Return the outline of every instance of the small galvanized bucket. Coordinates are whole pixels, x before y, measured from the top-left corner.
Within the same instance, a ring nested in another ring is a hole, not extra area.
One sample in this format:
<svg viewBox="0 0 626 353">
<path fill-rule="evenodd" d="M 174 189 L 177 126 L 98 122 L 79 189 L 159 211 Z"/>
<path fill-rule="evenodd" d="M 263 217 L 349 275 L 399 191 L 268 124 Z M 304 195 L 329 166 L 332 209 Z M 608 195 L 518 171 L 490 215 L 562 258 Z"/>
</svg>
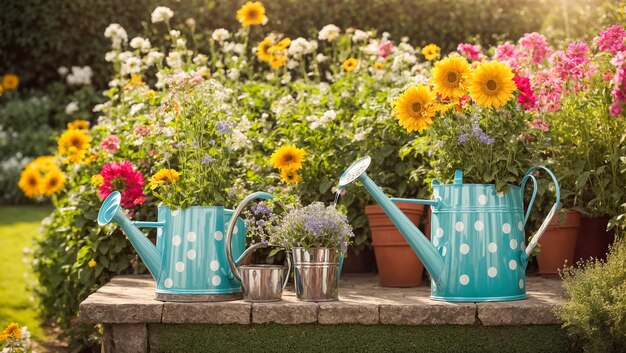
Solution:
<svg viewBox="0 0 626 353">
<path fill-rule="evenodd" d="M 340 265 L 342 258 L 340 252 L 334 249 L 326 248 L 313 248 L 308 251 L 304 248 L 300 247 L 293 248 L 294 266 L 294 274 L 296 294 L 299 300 L 320 302 L 323 301 L 334 301 L 338 300 L 338 292 Z"/>
</svg>

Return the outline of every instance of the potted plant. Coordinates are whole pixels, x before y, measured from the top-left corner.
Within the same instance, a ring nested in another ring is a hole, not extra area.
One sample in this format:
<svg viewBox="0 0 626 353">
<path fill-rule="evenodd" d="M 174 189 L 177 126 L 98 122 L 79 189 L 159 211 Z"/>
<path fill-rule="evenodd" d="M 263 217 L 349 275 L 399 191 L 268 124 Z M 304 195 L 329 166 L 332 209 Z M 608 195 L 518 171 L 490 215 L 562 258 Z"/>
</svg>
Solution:
<svg viewBox="0 0 626 353">
<path fill-rule="evenodd" d="M 331 301 L 338 300 L 338 289 L 340 268 L 347 249 L 354 235 L 345 215 L 332 206 L 325 206 L 320 202 L 316 202 L 307 206 L 289 211 L 275 227 L 269 241 L 274 244 L 280 244 L 293 251 L 294 276 L 297 299 L 305 301 Z"/>
</svg>

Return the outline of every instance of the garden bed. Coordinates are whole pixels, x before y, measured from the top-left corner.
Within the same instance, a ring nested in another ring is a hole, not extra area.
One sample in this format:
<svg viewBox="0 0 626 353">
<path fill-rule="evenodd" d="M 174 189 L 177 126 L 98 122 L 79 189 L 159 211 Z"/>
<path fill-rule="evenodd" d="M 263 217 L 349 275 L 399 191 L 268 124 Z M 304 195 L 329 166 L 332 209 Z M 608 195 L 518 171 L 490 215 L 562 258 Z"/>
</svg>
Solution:
<svg viewBox="0 0 626 353">
<path fill-rule="evenodd" d="M 209 303 L 165 303 L 154 300 L 155 282 L 148 276 L 119 276 L 90 296 L 80 306 L 81 320 L 86 323 L 103 323 L 105 328 L 103 344 L 111 351 L 174 351 L 186 344 L 185 351 L 206 351 L 208 342 L 215 343 L 209 347 L 243 351 L 261 351 L 264 344 L 274 344 L 265 349 L 281 351 L 280 347 L 300 347 L 317 351 L 346 351 L 347 347 L 367 347 L 379 352 L 383 346 L 393 350 L 443 346 L 454 351 L 454 347 L 481 350 L 502 350 L 495 342 L 505 335 L 517 351 L 534 350 L 530 343 L 539 341 L 551 351 L 569 351 L 569 344 L 564 333 L 557 325 L 561 323 L 552 313 L 554 308 L 562 303 L 561 281 L 530 277 L 527 282 L 529 298 L 521 301 L 490 303 L 450 303 L 429 300 L 429 287 L 405 288 L 380 288 L 374 275 L 352 275 L 342 278 L 340 289 L 340 302 L 314 303 L 296 301 L 294 292 L 288 289 L 279 303 L 248 303 L 241 301 Z M 359 345 L 352 343 L 359 336 Z"/>
</svg>

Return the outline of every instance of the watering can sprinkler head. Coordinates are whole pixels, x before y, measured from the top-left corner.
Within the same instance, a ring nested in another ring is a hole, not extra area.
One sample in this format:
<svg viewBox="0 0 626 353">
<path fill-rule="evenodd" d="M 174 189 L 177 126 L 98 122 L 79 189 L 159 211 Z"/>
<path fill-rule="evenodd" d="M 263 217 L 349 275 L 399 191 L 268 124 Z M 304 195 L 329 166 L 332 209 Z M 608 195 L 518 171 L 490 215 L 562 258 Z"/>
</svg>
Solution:
<svg viewBox="0 0 626 353">
<path fill-rule="evenodd" d="M 356 180 L 363 175 L 365 175 L 365 172 L 371 163 L 371 157 L 365 156 L 354 162 L 343 174 L 340 178 L 338 185 L 340 189 L 351 183 Z"/>
<path fill-rule="evenodd" d="M 106 225 L 113 221 L 120 206 L 121 200 L 121 195 L 119 191 L 114 191 L 106 198 L 101 207 L 98 214 L 97 221 L 100 226 Z"/>
</svg>

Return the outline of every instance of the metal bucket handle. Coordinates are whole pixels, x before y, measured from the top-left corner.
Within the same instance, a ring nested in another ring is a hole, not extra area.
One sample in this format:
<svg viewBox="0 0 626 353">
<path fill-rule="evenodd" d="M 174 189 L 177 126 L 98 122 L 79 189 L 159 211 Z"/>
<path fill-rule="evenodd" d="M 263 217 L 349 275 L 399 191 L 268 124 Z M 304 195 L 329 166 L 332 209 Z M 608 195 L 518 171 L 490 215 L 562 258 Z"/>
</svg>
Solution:
<svg viewBox="0 0 626 353">
<path fill-rule="evenodd" d="M 526 249 L 522 254 L 522 261 L 526 262 L 532 253 L 533 250 L 544 233 L 557 211 L 560 201 L 560 187 L 557 179 L 553 172 L 544 166 L 533 166 L 526 172 L 521 184 L 521 190 L 522 194 L 529 178 L 533 181 L 533 192 L 529 206 L 524 219 L 524 227 L 530 214 L 530 210 L 534 202 L 537 192 L 537 179 L 531 174 L 537 170 L 541 169 L 549 174 L 555 186 L 555 202 L 536 233 L 532 237 Z"/>
<path fill-rule="evenodd" d="M 274 198 L 274 195 L 264 192 L 254 192 L 246 197 L 236 208 L 231 219 L 226 235 L 226 255 L 233 276 L 241 282 L 241 277 L 239 273 L 237 265 L 238 265 L 233 258 L 232 253 L 232 243 L 231 245 L 232 236 L 237 220 L 243 210 L 249 202 L 255 199 L 262 199 L 269 200 Z M 260 243 L 255 243 L 245 250 L 238 260 L 242 261 L 259 248 L 263 248 L 274 245 Z M 288 274 L 291 272 L 291 262 L 287 249 L 285 249 L 288 263 L 288 271 L 283 284 L 283 290 L 285 287 L 289 278 Z"/>
</svg>

